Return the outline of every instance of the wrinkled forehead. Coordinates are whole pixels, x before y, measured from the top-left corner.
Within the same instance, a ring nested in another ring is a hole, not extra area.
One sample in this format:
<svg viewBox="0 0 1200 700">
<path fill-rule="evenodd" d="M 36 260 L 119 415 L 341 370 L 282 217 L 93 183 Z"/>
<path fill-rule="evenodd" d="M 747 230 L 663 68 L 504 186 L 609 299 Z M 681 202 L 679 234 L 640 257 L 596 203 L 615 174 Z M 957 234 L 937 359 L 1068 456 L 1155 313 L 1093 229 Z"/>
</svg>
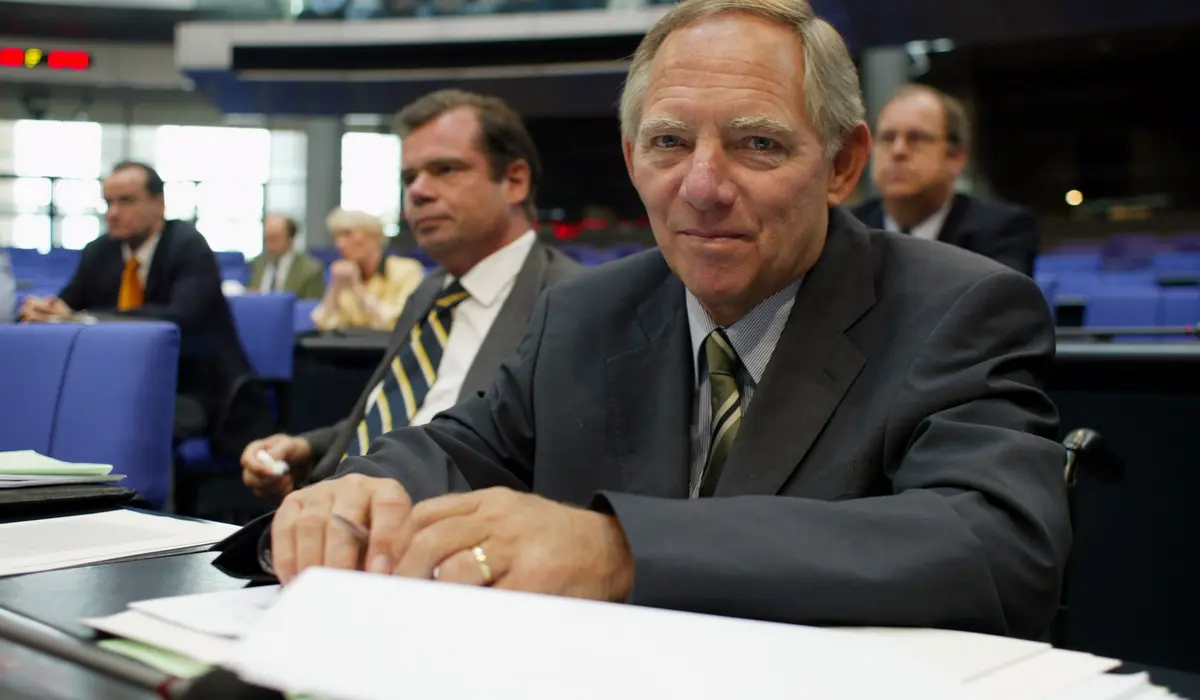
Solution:
<svg viewBox="0 0 1200 700">
<path fill-rule="evenodd" d="M 793 29 L 746 13 L 727 13 L 704 18 L 672 32 L 663 43 L 649 68 L 643 98 L 639 130 L 658 129 L 673 121 L 677 126 L 687 122 L 694 129 L 703 120 L 724 130 L 738 130 L 752 127 L 774 132 L 789 132 L 802 128 L 805 122 L 803 49 Z"/>
</svg>

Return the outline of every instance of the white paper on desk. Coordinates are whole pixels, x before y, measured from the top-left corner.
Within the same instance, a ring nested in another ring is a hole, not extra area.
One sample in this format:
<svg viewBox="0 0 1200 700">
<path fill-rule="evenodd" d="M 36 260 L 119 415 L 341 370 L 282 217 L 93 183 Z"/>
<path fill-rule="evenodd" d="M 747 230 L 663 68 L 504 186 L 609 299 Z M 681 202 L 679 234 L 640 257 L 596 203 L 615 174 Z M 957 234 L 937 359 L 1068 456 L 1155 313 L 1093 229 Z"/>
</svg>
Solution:
<svg viewBox="0 0 1200 700">
<path fill-rule="evenodd" d="M 90 627 L 113 635 L 158 647 L 208 664 L 217 665 L 227 660 L 236 647 L 236 642 L 230 639 L 198 632 L 169 623 L 139 611 L 128 610 L 108 617 L 84 619 L 80 622 Z"/>
<path fill-rule="evenodd" d="M 862 627 L 864 628 L 837 628 L 845 633 L 870 637 L 895 646 L 897 650 L 912 657 L 939 672 L 966 683 L 978 680 L 988 674 L 1051 650 L 1051 644 L 975 633 L 932 629 Z"/>
<path fill-rule="evenodd" d="M 19 475 L 38 475 L 97 476 L 109 474 L 114 467 L 110 465 L 83 463 L 68 463 L 38 453 L 32 450 L 0 452 L 0 474 Z"/>
<path fill-rule="evenodd" d="M 1041 700 L 1050 699 L 1072 687 L 1120 666 L 1120 661 L 1090 655 L 1085 653 L 1058 649 L 1052 649 L 1044 653 L 1028 658 L 1012 665 L 988 674 L 970 684 L 970 688 L 979 700 Z"/>
<path fill-rule="evenodd" d="M 1110 674 L 1102 674 L 1094 676 L 1046 697 L 1045 700 L 1140 700 L 1144 697 L 1155 697 L 1154 693 L 1166 693 L 1165 690 L 1155 688 L 1146 673 L 1124 675 Z"/>
<path fill-rule="evenodd" d="M 107 512 L 0 524 L 0 576 L 4 576 L 50 570 L 147 554 L 166 552 L 218 542 L 238 530 L 236 526 L 220 523 L 189 520 L 120 509 Z"/>
<path fill-rule="evenodd" d="M 129 608 L 171 624 L 205 634 L 234 639 L 239 638 L 249 633 L 279 596 L 280 587 L 276 585 L 155 599 L 130 603 Z"/>
<path fill-rule="evenodd" d="M 326 569 L 309 569 L 287 587 L 251 634 L 244 638 L 227 665 L 249 682 L 281 690 L 343 700 L 381 700 L 402 697 L 488 698 L 500 695 L 528 700 L 610 700 L 621 697 L 709 700 L 794 698 L 920 700 L 958 700 L 969 697 L 960 683 L 926 669 L 874 640 L 816 628 L 743 620 Z M 320 650 L 320 663 L 296 663 L 297 659 L 313 658 L 314 650 Z"/>
</svg>

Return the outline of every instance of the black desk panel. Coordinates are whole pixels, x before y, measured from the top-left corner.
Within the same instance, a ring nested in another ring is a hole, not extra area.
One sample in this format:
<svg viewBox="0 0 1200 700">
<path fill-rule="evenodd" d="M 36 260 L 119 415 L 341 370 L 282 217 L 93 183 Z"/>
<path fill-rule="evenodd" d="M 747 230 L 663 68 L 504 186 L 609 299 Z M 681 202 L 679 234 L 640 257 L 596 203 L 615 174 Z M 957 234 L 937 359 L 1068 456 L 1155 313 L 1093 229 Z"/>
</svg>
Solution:
<svg viewBox="0 0 1200 700">
<path fill-rule="evenodd" d="M 1200 530 L 1200 510 L 1194 505 L 1200 494 L 1200 475 L 1195 438 L 1200 427 L 1200 343 L 1187 343 L 1061 343 L 1050 385 L 1051 396 L 1059 407 L 1064 431 L 1080 427 L 1097 429 L 1126 463 L 1125 483 L 1109 485 L 1084 477 L 1077 487 L 1075 540 L 1072 577 L 1066 597 L 1071 610 L 1067 628 L 1067 644 L 1076 649 L 1200 674 L 1200 596 L 1196 592 L 1195 539 Z"/>
<path fill-rule="evenodd" d="M 369 381 L 387 349 L 389 334 L 380 332 L 340 336 L 332 335 L 316 335 L 299 337 L 295 346 L 288 432 L 295 434 L 330 425 L 346 417 Z"/>
</svg>

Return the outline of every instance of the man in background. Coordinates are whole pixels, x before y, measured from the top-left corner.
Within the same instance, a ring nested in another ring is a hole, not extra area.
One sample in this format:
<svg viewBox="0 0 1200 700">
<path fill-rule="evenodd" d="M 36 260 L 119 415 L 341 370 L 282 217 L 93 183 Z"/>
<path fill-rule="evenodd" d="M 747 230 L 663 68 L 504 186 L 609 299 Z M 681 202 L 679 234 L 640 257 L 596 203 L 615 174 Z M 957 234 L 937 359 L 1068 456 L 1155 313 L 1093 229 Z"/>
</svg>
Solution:
<svg viewBox="0 0 1200 700">
<path fill-rule="evenodd" d="M 538 242 L 532 227 L 536 218 L 535 195 L 542 171 L 537 150 L 519 115 L 498 98 L 447 89 L 427 95 L 400 111 L 395 124 L 402 138 L 402 173 L 405 217 L 420 248 L 438 264 L 411 295 L 397 321 L 389 349 L 350 415 L 339 423 L 298 436 L 275 435 L 247 446 L 242 458 L 244 482 L 261 496 L 279 500 L 299 485 L 330 476 L 344 455 L 365 454 L 371 441 L 396 427 L 426 424 L 434 415 L 487 388 L 502 361 L 515 353 L 542 289 L 582 269 L 565 255 Z M 288 475 L 274 476 L 257 454 L 265 450 L 291 467 Z"/>
<path fill-rule="evenodd" d="M 189 222 L 165 219 L 164 182 L 149 165 L 123 161 L 103 180 L 107 233 L 85 246 L 76 272 L 57 297 L 28 297 L 20 313 L 25 322 L 119 319 L 147 319 L 174 322 L 180 329 L 182 337 L 176 403 L 175 440 L 211 436 L 216 452 L 238 454 L 246 443 L 269 432 L 270 418 L 263 395 L 244 390 L 236 397 L 230 396 L 236 380 L 253 372 L 235 331 L 230 309 L 222 292 L 219 265 L 205 238 Z"/>
<path fill-rule="evenodd" d="M 297 222 L 290 217 L 272 213 L 264 219 L 263 228 L 264 252 L 252 261 L 250 278 L 248 287 L 249 291 L 262 293 L 291 292 L 299 299 L 320 299 L 325 293 L 324 268 L 320 261 L 305 253 L 295 251 L 294 244 L 298 229 Z"/>
<path fill-rule="evenodd" d="M 872 166 L 873 182 L 882 196 L 854 207 L 853 213 L 868 226 L 949 243 L 993 259 L 1027 275 L 1032 275 L 1039 242 L 1035 219 L 1029 211 L 1018 206 L 955 193 L 955 184 L 964 170 L 969 154 L 969 126 L 965 110 L 959 101 L 929 86 L 911 85 L 900 90 L 882 109 L 876 127 Z"/>
<path fill-rule="evenodd" d="M 12 321 L 15 312 L 16 292 L 15 278 L 9 258 L 4 251 L 0 251 L 0 323 L 7 323 Z"/>
</svg>

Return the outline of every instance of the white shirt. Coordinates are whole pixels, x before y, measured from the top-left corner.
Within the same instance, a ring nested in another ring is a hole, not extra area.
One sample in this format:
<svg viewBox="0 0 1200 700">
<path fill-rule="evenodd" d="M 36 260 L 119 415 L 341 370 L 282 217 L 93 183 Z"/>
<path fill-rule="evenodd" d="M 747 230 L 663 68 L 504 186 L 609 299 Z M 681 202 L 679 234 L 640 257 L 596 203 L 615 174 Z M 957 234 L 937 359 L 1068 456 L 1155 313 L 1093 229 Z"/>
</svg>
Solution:
<svg viewBox="0 0 1200 700">
<path fill-rule="evenodd" d="M 413 417 L 409 425 L 418 426 L 427 423 L 437 414 L 453 406 L 458 402 L 463 383 L 486 336 L 513 288 L 517 276 L 524 264 L 536 240 L 536 235 L 531 229 L 514 241 L 476 264 L 459 281 L 470 296 L 454 309 L 453 320 L 442 359 L 437 369 L 437 376 L 422 405 Z M 448 276 L 444 286 L 449 286 L 454 280 Z"/>
<path fill-rule="evenodd" d="M 284 288 L 294 256 L 294 252 L 290 250 L 274 261 L 268 260 L 261 279 L 258 291 L 264 293 L 280 291 Z M 272 270 L 275 271 L 272 277 Z M 268 285 L 269 281 L 272 286 Z"/>
<path fill-rule="evenodd" d="M 127 264 L 132 254 L 138 262 L 138 268 L 137 272 L 144 291 L 147 282 L 148 276 L 156 247 L 161 237 L 161 231 L 148 238 L 137 250 L 136 253 L 132 253 L 130 246 L 127 244 L 122 245 L 122 251 L 123 259 Z"/>
<path fill-rule="evenodd" d="M 912 227 L 909 233 L 913 236 L 930 240 L 937 240 L 955 199 L 951 198 L 946 204 L 925 220 Z M 885 211 L 884 218 L 884 226 L 886 230 L 894 232 L 901 232 L 901 228 Z"/>
</svg>

